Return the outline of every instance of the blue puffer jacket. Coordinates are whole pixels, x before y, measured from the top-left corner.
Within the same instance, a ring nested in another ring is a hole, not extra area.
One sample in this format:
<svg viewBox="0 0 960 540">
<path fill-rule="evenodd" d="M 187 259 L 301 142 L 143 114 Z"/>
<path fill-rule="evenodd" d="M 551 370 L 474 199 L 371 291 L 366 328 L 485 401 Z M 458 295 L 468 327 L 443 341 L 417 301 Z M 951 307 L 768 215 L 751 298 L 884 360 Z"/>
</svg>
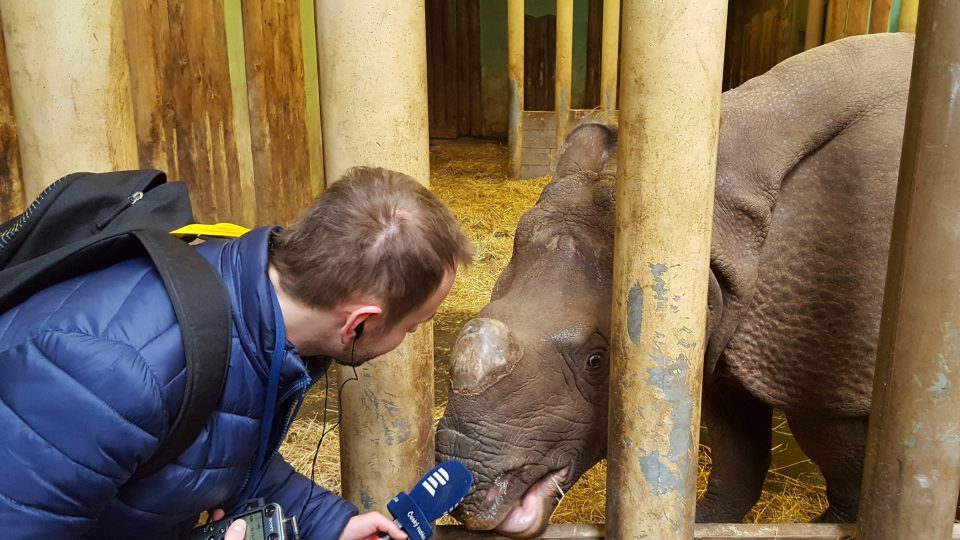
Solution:
<svg viewBox="0 0 960 540">
<path fill-rule="evenodd" d="M 247 482 L 254 495 L 280 503 L 287 512 L 299 514 L 312 482 L 292 469 L 276 451 L 311 380 L 302 360 L 289 343 L 285 348 L 267 462 L 261 474 L 251 470 L 256 456 L 276 333 L 273 290 L 267 275 L 267 245 L 271 229 L 257 229 L 234 241 L 207 243 L 197 248 L 222 275 L 233 304 L 232 347 L 228 377 L 221 403 L 196 441 L 176 461 L 143 480 L 128 481 L 137 468 L 149 458 L 165 434 L 183 399 L 185 371 L 180 331 L 162 283 L 148 261 L 138 258 L 52 286 L 0 317 L 0 531 L 3 538 L 31 539 L 110 538 L 180 538 L 204 509 L 236 504 Z M 318 486 L 299 522 L 302 539 L 336 539 L 357 508 Z"/>
</svg>

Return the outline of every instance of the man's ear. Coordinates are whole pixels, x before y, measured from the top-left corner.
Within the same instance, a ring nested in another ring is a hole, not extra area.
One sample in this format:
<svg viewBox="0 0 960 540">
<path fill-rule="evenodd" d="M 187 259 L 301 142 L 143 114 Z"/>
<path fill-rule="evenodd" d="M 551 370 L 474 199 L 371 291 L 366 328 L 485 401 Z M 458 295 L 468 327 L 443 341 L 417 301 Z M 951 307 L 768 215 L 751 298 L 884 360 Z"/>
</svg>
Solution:
<svg viewBox="0 0 960 540">
<path fill-rule="evenodd" d="M 352 341 L 357 334 L 357 327 L 364 323 L 369 317 L 382 314 L 382 308 L 375 305 L 363 305 L 353 309 L 347 316 L 344 325 L 340 328 L 339 333 L 341 344 L 346 345 Z"/>
</svg>

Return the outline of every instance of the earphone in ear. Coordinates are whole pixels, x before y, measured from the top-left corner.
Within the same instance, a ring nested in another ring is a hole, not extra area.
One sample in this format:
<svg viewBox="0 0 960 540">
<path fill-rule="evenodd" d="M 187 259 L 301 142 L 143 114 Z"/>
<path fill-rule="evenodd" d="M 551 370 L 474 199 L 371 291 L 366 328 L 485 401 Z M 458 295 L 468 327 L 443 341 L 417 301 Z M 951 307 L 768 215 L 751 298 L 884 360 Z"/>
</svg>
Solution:
<svg viewBox="0 0 960 540">
<path fill-rule="evenodd" d="M 365 321 L 361 322 L 356 326 L 355 331 L 355 339 L 358 339 L 363 334 Z"/>
</svg>

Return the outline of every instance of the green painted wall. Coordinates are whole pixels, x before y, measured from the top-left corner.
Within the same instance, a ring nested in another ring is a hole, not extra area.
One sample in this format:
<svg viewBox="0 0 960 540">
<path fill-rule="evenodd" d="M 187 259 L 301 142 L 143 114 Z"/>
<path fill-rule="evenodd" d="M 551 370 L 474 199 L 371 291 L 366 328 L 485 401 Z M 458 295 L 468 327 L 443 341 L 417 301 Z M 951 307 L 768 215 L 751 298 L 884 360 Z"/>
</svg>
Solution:
<svg viewBox="0 0 960 540">
<path fill-rule="evenodd" d="M 508 116 L 508 99 L 506 5 L 506 0 L 480 0 L 480 16 L 482 87 L 484 116 L 483 135 L 491 137 L 506 137 Z M 588 0 L 574 0 L 574 52 L 572 62 L 573 69 L 572 84 L 572 108 L 583 108 L 585 87 L 587 35 Z M 535 17 L 556 13 L 556 0 L 525 0 L 525 14 Z"/>
</svg>

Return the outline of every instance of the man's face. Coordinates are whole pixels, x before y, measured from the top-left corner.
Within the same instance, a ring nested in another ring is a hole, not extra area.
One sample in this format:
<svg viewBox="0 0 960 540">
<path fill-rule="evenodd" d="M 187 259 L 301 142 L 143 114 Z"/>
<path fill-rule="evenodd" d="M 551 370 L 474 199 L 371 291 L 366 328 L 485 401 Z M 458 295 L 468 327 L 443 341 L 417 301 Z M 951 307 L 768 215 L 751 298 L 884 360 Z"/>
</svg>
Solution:
<svg viewBox="0 0 960 540">
<path fill-rule="evenodd" d="M 389 352 L 398 347 L 409 333 L 416 331 L 419 325 L 432 319 L 440 305 L 449 293 L 452 287 L 455 277 L 455 270 L 447 270 L 439 286 L 426 302 L 392 326 L 384 327 L 378 317 L 373 317 L 366 322 L 363 335 L 356 340 L 356 351 L 351 351 L 353 344 L 347 345 L 342 358 L 335 358 L 338 362 L 347 365 L 358 365 Z"/>
</svg>

